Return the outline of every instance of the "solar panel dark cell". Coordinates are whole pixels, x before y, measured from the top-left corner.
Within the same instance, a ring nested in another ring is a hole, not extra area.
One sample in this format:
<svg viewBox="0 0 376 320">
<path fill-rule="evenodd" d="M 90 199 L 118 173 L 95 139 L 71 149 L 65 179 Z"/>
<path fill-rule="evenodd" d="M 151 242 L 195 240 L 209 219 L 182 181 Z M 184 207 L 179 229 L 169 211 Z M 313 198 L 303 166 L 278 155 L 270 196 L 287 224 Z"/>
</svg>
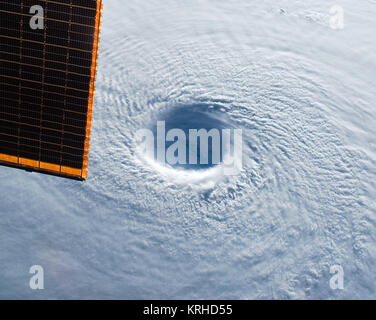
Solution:
<svg viewBox="0 0 376 320">
<path fill-rule="evenodd" d="M 99 35 L 101 0 L 16 0 L 0 0 L 0 163 L 79 179 L 86 179 L 88 163 L 89 134 L 91 125 L 94 90 L 95 72 Z M 36 5 L 43 7 L 44 27 L 40 30 L 31 28 L 30 21 L 33 16 L 30 12 L 30 8 Z"/>
</svg>

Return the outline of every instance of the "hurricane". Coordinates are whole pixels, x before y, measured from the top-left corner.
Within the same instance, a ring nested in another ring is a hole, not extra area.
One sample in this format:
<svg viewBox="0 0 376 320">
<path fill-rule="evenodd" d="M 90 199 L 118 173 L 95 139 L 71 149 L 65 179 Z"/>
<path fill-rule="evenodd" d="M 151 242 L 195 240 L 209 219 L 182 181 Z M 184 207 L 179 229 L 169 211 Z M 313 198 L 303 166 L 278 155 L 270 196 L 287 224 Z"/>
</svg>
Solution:
<svg viewBox="0 0 376 320">
<path fill-rule="evenodd" d="M 376 118 L 375 114 L 376 88 L 374 84 L 376 72 L 376 2 L 342 0 L 332 3 L 327 1 L 171 0 L 107 0 L 104 4 L 90 154 L 88 181 L 80 182 L 0 167 L 0 297 L 74 299 L 78 298 L 125 299 L 367 299 L 376 298 Z M 137 131 L 145 129 L 155 132 L 158 121 L 165 121 L 167 129 L 236 129 L 242 131 L 241 169 L 234 175 L 225 174 L 223 158 L 217 165 L 166 165 L 141 151 Z M 46 289 L 37 293 L 28 290 L 29 267 L 36 264 L 44 267 Z M 344 272 L 344 289 L 335 291 L 330 286 L 331 266 L 340 265 Z"/>
</svg>

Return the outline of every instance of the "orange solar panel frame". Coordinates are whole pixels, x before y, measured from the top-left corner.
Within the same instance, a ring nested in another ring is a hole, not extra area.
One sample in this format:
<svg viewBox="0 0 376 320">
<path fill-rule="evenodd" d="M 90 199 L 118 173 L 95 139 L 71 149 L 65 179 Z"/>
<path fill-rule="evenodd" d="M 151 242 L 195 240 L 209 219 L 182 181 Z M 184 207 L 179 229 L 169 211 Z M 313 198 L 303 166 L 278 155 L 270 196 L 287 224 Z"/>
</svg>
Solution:
<svg viewBox="0 0 376 320">
<path fill-rule="evenodd" d="M 88 173 L 88 160 L 94 99 L 99 37 L 101 21 L 102 0 L 0 0 L 0 144 L 0 164 L 35 171 L 81 180 L 86 180 Z M 33 5 L 46 6 L 44 21 L 43 41 L 42 34 L 25 29 L 27 21 L 33 16 L 28 9 Z M 80 105 L 70 104 L 67 100 L 80 101 Z M 60 36 L 59 26 L 64 26 Z M 65 63 L 62 53 L 66 51 Z M 71 96 L 66 93 L 69 91 L 76 96 Z M 40 48 L 43 47 L 43 54 L 36 47 Z M 46 68 L 47 63 L 54 68 Z M 39 99 L 42 103 L 33 103 Z"/>
</svg>

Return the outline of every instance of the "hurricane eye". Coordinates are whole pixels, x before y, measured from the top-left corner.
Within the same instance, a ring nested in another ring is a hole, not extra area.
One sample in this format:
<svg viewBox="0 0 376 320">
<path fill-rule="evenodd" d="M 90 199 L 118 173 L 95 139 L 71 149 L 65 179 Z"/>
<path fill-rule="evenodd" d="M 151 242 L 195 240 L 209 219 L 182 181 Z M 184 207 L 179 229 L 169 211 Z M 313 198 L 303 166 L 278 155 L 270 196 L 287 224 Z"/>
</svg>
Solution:
<svg viewBox="0 0 376 320">
<path fill-rule="evenodd" d="M 224 158 L 231 148 L 232 141 L 231 136 L 231 128 L 227 115 L 206 105 L 197 104 L 193 105 L 178 106 L 167 112 L 163 113 L 157 117 L 156 123 L 151 123 L 151 130 L 153 134 L 154 144 L 153 142 L 154 149 L 152 155 L 157 162 L 179 169 L 190 170 L 205 170 L 221 164 Z"/>
</svg>

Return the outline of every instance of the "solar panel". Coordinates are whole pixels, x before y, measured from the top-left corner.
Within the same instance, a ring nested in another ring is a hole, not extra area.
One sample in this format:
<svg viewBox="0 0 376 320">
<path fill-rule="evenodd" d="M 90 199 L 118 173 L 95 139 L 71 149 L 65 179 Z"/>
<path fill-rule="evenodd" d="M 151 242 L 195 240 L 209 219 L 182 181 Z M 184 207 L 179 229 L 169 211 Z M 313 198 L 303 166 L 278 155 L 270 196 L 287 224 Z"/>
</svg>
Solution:
<svg viewBox="0 0 376 320">
<path fill-rule="evenodd" d="M 82 180 L 87 179 L 88 158 L 96 73 L 97 55 L 102 4 L 102 0 L 0 0 L 0 164 Z"/>
</svg>

